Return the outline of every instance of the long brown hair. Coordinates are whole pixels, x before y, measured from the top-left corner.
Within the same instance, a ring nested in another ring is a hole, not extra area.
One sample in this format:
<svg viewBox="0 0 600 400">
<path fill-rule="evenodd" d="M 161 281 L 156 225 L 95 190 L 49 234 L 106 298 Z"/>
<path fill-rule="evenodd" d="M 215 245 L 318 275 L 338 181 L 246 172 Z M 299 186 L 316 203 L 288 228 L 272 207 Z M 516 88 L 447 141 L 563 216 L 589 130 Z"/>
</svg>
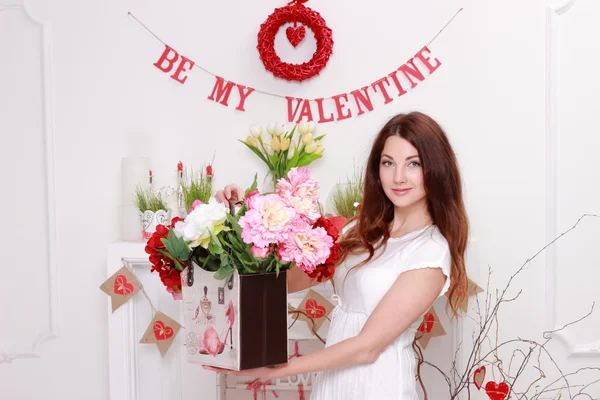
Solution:
<svg viewBox="0 0 600 400">
<path fill-rule="evenodd" d="M 367 259 L 355 267 L 359 267 L 370 261 L 378 248 L 385 245 L 390 236 L 390 228 L 394 215 L 394 206 L 383 191 L 379 176 L 381 156 L 386 140 L 392 136 L 398 136 L 406 140 L 416 148 L 421 159 L 428 210 L 431 218 L 449 244 L 452 262 L 451 269 L 451 285 L 448 294 L 449 304 L 454 314 L 457 315 L 457 306 L 466 295 L 465 291 L 467 279 L 464 257 L 467 244 L 469 227 L 463 200 L 461 179 L 455 154 L 443 129 L 430 117 L 418 111 L 407 114 L 399 114 L 390 119 L 381 130 L 375 139 L 370 153 L 364 177 L 363 200 L 359 214 L 354 218 L 357 222 L 341 239 L 342 252 L 339 264 L 352 254 L 370 253 Z"/>
</svg>

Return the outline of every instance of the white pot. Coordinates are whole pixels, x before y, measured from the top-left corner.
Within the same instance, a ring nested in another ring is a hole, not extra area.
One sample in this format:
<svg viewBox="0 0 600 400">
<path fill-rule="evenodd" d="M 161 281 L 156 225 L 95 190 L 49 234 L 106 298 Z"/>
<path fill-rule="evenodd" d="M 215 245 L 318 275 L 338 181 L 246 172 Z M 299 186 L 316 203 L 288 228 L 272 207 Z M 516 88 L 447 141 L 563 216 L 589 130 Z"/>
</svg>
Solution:
<svg viewBox="0 0 600 400">
<path fill-rule="evenodd" d="M 155 212 L 147 210 L 142 213 L 140 211 L 140 216 L 142 227 L 142 235 L 144 240 L 148 240 L 156 230 L 157 225 L 163 225 L 167 227 L 170 225 L 171 218 L 170 217 L 171 211 L 159 210 Z"/>
</svg>

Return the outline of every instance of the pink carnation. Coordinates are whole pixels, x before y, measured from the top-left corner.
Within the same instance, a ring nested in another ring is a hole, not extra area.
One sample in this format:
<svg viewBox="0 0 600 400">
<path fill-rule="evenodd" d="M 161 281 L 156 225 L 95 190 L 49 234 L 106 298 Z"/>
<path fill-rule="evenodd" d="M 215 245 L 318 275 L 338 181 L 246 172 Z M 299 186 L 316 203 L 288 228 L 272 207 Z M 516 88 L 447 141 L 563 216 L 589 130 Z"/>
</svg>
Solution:
<svg viewBox="0 0 600 400">
<path fill-rule="evenodd" d="M 276 193 L 282 197 L 289 206 L 293 207 L 296 212 L 308 220 L 311 225 L 320 217 L 318 202 L 319 196 L 319 187 L 318 182 L 311 178 L 308 167 L 297 167 L 290 170 L 286 178 L 278 181 L 276 188 Z"/>
<path fill-rule="evenodd" d="M 252 246 L 251 251 L 252 256 L 260 258 L 264 258 L 269 254 L 269 250 L 271 250 L 267 247 L 262 247 Z"/>
<path fill-rule="evenodd" d="M 280 245 L 278 253 L 281 260 L 287 262 L 293 262 L 309 274 L 319 265 L 324 263 L 328 258 L 330 254 L 330 250 L 333 245 L 333 240 L 321 226 L 316 228 L 307 228 L 290 234 L 287 239 Z"/>
<path fill-rule="evenodd" d="M 242 229 L 242 238 L 245 243 L 253 245 L 260 248 L 266 248 L 272 243 L 277 243 L 287 239 L 289 232 L 293 230 L 294 226 L 292 223 L 296 216 L 294 209 L 290 207 L 276 194 L 262 195 L 254 194 L 251 198 L 247 200 L 248 210 L 240 219 L 239 223 Z"/>
</svg>

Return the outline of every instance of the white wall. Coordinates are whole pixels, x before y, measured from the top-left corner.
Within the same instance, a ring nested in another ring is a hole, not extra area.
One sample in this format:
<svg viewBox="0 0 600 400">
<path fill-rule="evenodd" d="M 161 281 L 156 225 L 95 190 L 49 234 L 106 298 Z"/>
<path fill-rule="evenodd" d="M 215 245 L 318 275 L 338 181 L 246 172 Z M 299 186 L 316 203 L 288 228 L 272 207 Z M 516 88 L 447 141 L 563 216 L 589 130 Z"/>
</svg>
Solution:
<svg viewBox="0 0 600 400">
<path fill-rule="evenodd" d="M 265 71 L 255 48 L 258 26 L 282 1 L 244 2 L 240 1 L 206 2 L 26 0 L 29 13 L 47 29 L 48 48 L 40 40 L 40 25 L 1 5 L 16 4 L 17 0 L 0 0 L 0 128 L 4 140 L 17 139 L 16 145 L 2 144 L 0 162 L 5 177 L 0 204 L 9 214 L 7 227 L 2 231 L 5 278 L 0 280 L 1 298 L 0 362 L 9 360 L 12 353 L 30 352 L 37 333 L 51 327 L 60 337 L 39 346 L 39 358 L 21 359 L 0 365 L 3 396 L 9 399 L 108 399 L 106 296 L 97 288 L 105 278 L 106 244 L 119 240 L 120 162 L 122 156 L 151 155 L 158 183 L 169 182 L 176 161 L 199 165 L 215 158 L 216 186 L 231 182 L 249 185 L 254 173 L 265 170 L 236 139 L 246 137 L 248 125 L 286 119 L 284 101 L 254 94 L 245 114 L 206 100 L 214 80 L 195 69 L 185 85 L 178 84 L 152 66 L 164 47 L 126 14 L 131 11 L 169 44 L 204 67 L 228 79 L 266 91 L 308 98 L 335 95 L 364 86 L 392 71 L 427 43 L 461 6 L 465 9 L 429 48 L 444 65 L 416 89 L 369 114 L 320 127 L 326 137 L 326 156 L 312 166 L 326 196 L 334 184 L 352 171 L 352 160 L 363 161 L 372 136 L 392 114 L 418 109 L 435 117 L 445 128 L 457 152 L 463 172 L 474 243 L 470 254 L 469 271 L 473 279 L 483 285 L 489 264 L 494 269 L 493 282 L 502 288 L 512 273 L 551 238 L 571 226 L 584 212 L 597 213 L 600 201 L 596 115 L 599 80 L 593 68 L 599 57 L 597 18 L 600 8 L 593 0 L 576 0 L 570 9 L 547 15 L 547 6 L 563 5 L 549 0 L 465 1 L 311 1 L 308 5 L 321 13 L 334 33 L 334 54 L 319 77 L 298 85 L 278 80 Z M 518 336 L 536 338 L 553 323 L 563 324 L 588 312 L 599 275 L 597 268 L 599 253 L 591 238 L 598 234 L 600 221 L 589 219 L 558 247 L 557 253 L 542 253 L 512 286 L 526 289 L 517 302 L 505 305 L 500 333 L 507 338 Z M 597 313 L 565 333 L 568 343 L 582 345 L 583 357 L 567 358 L 563 344 L 552 344 L 551 351 L 567 369 L 600 364 L 594 345 L 600 340 L 600 318 Z M 46 185 L 43 137 L 53 134 L 54 166 L 50 179 L 54 186 L 56 233 L 45 233 L 46 200 L 40 187 Z M 49 56 L 46 70 L 39 67 L 45 47 Z M 589 391 L 598 396 L 600 387 Z"/>
</svg>

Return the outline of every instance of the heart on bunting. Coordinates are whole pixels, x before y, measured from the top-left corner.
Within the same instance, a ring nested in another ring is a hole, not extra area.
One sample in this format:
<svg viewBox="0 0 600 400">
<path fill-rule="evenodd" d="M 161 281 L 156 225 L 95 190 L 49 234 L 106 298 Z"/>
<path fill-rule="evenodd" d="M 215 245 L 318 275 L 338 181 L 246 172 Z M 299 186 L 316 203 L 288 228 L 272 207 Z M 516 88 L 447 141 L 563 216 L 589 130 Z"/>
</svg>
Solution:
<svg viewBox="0 0 600 400">
<path fill-rule="evenodd" d="M 306 300 L 305 309 L 306 311 L 310 316 L 311 317 L 315 319 L 321 318 L 325 315 L 326 311 L 325 307 L 319 305 L 317 301 L 313 298 Z"/>
<path fill-rule="evenodd" d="M 113 312 L 135 295 L 137 292 L 141 290 L 141 284 L 133 274 L 127 267 L 124 266 L 116 272 L 103 283 L 100 287 L 101 290 L 111 297 L 112 312 Z"/>
<path fill-rule="evenodd" d="M 505 400 L 508 395 L 510 389 L 508 385 L 504 382 L 497 384 L 496 382 L 490 381 L 485 386 L 486 393 L 491 400 Z"/>
<path fill-rule="evenodd" d="M 172 337 L 173 335 L 173 329 L 167 325 L 165 325 L 163 321 L 159 320 L 155 322 L 153 329 L 156 340 L 165 340 Z"/>
<path fill-rule="evenodd" d="M 421 324 L 418 329 L 419 332 L 428 333 L 430 333 L 433 327 L 435 321 L 435 317 L 430 313 L 426 313 Z"/>
<path fill-rule="evenodd" d="M 125 296 L 130 294 L 133 292 L 134 288 L 132 284 L 128 282 L 127 278 L 124 274 L 120 274 L 118 275 L 117 275 L 114 281 L 113 287 L 114 293 Z"/>
<path fill-rule="evenodd" d="M 149 344 L 156 343 L 162 357 L 164 358 L 167 352 L 171 346 L 175 338 L 181 327 L 179 323 L 162 312 L 157 312 L 147 328 L 140 342 L 143 344 Z"/>
<path fill-rule="evenodd" d="M 442 325 L 433 306 L 432 306 L 423 317 L 423 319 L 417 330 L 415 337 L 418 341 L 424 350 L 432 338 L 442 336 L 446 334 L 445 330 Z"/>
<path fill-rule="evenodd" d="M 310 289 L 298 306 L 296 315 L 294 319 L 298 319 L 306 321 L 310 328 L 314 328 L 315 331 L 318 331 L 333 309 L 333 304 L 326 299 L 316 291 Z"/>
<path fill-rule="evenodd" d="M 286 35 L 289 42 L 295 47 L 300 43 L 301 43 L 305 36 L 306 32 L 305 27 L 301 25 L 300 26 L 294 27 L 291 26 L 287 27 L 286 31 Z"/>
</svg>

